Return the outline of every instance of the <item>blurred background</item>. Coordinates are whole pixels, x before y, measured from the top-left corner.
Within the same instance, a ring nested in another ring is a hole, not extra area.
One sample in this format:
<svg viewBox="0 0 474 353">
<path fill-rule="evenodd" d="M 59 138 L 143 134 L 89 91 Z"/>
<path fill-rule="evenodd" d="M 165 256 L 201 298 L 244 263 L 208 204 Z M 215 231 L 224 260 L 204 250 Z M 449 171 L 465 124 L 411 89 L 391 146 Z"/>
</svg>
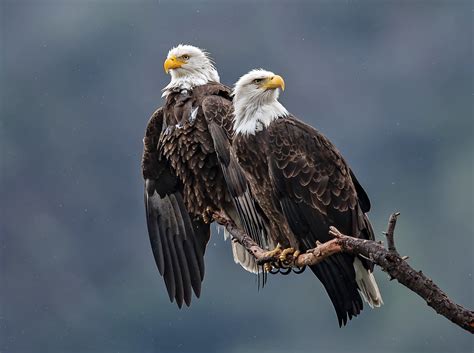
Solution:
<svg viewBox="0 0 474 353">
<path fill-rule="evenodd" d="M 223 82 L 230 85 L 251 68 L 264 67 L 285 77 L 287 89 L 280 99 L 289 110 L 327 135 L 341 150 L 372 198 L 371 218 L 380 241 L 391 211 L 402 211 L 395 235 L 400 253 L 410 256 L 410 265 L 427 273 L 457 302 L 473 309 L 473 80 L 472 1 L 204 1 L 55 1 L 0 1 L 1 56 L 0 203 L 0 352 L 181 352 L 192 353 L 349 352 L 473 352 L 473 338 L 430 309 L 419 297 L 377 270 L 376 275 L 386 304 L 379 311 L 368 308 L 345 328 L 340 329 L 332 306 L 320 283 L 309 272 L 299 276 L 271 277 L 266 289 L 258 291 L 255 278 L 233 263 L 229 245 L 215 229 L 206 254 L 206 276 L 201 298 L 181 311 L 170 302 L 153 260 L 145 224 L 140 167 L 143 133 L 150 114 L 162 104 L 161 89 L 170 80 L 161 67 L 169 48 L 181 42 L 205 48 L 213 55 Z"/>
</svg>

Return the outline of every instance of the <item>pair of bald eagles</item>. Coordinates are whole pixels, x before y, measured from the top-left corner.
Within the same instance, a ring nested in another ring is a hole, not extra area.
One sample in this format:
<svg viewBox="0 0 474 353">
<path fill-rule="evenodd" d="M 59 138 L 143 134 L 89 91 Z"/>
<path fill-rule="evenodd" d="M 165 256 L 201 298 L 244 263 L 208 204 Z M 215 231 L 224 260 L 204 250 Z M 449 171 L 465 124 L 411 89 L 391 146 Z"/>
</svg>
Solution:
<svg viewBox="0 0 474 353">
<path fill-rule="evenodd" d="M 171 75 L 171 81 L 164 89 L 165 104 L 152 115 L 146 130 L 142 163 L 142 170 L 145 181 L 145 201 L 148 230 L 157 267 L 164 280 L 171 301 L 175 300 L 180 308 L 183 302 L 190 306 L 192 291 L 199 297 L 204 273 L 204 252 L 210 236 L 210 225 L 216 215 L 224 215 L 250 236 L 264 249 L 297 254 L 315 247 L 316 241 L 325 242 L 330 239 L 328 232 L 330 226 L 334 226 L 347 235 L 374 240 L 374 234 L 366 213 L 371 209 L 368 197 L 339 151 L 328 139 L 315 129 L 294 117 L 278 100 L 280 90 L 284 89 L 283 78 L 271 72 L 260 69 L 250 71 L 238 80 L 233 90 L 219 82 L 219 76 L 209 56 L 205 51 L 190 45 L 180 45 L 170 50 L 164 64 L 165 71 Z M 339 253 L 310 268 L 324 286 L 335 308 L 340 326 L 359 314 L 363 307 L 361 295 L 372 308 L 382 305 L 382 298 L 372 273 L 373 265 L 368 259 L 348 254 Z M 234 260 L 248 271 L 257 273 L 262 271 L 253 258 L 239 243 L 232 242 Z"/>
</svg>

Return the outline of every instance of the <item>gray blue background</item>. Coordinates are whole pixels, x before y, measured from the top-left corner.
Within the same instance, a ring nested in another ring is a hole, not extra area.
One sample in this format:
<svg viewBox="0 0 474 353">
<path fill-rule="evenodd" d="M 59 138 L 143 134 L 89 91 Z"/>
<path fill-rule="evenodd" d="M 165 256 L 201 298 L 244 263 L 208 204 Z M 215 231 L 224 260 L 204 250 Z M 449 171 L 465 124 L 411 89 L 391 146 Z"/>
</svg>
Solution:
<svg viewBox="0 0 474 353">
<path fill-rule="evenodd" d="M 377 270 L 376 275 L 386 304 L 379 310 L 367 309 L 344 329 L 338 329 L 335 313 L 320 283 L 309 273 L 300 276 L 272 277 L 267 287 L 258 293 L 255 278 L 233 264 L 229 244 L 224 243 L 222 233 L 214 232 L 206 256 L 207 271 L 201 298 L 183 311 L 169 303 L 163 283 L 155 267 L 145 226 L 140 165 L 143 132 L 150 113 L 162 103 L 160 90 L 169 80 L 161 67 L 169 48 L 181 42 L 201 46 L 212 53 L 224 83 L 231 84 L 251 68 L 264 67 L 284 76 L 287 88 L 280 100 L 292 112 L 325 133 L 340 148 L 372 198 L 373 209 L 370 216 L 380 240 L 390 212 L 402 211 L 395 237 L 401 254 L 410 256 L 410 264 L 432 277 L 455 301 L 473 309 L 473 101 L 472 2 L 468 1 L 244 1 L 48 1 L 0 0 L 0 83 L 1 105 L 0 146 L 0 353 L 60 352 L 184 352 L 188 353 L 375 352 L 473 352 L 472 337 L 432 311 L 421 299 Z"/>
</svg>

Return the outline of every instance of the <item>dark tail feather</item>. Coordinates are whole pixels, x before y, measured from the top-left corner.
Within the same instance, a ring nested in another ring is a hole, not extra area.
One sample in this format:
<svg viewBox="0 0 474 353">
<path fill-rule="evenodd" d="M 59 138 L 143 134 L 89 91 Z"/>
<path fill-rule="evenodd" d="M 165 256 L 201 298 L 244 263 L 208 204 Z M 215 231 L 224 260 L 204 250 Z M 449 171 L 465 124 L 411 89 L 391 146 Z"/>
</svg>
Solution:
<svg viewBox="0 0 474 353">
<path fill-rule="evenodd" d="M 316 265 L 310 267 L 313 272 L 323 284 L 331 300 L 336 311 L 340 327 L 346 325 L 347 321 L 358 315 L 363 308 L 362 300 L 358 291 L 351 259 L 346 259 L 346 254 L 338 254 Z M 347 262 L 351 263 L 350 267 Z"/>
</svg>

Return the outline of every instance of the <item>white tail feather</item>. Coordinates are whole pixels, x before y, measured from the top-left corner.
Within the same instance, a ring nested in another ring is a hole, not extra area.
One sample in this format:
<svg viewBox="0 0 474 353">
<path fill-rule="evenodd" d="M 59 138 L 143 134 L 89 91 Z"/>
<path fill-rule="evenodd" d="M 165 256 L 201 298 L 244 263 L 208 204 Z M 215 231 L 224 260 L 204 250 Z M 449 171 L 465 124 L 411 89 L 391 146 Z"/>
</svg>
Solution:
<svg viewBox="0 0 474 353">
<path fill-rule="evenodd" d="M 240 265 L 249 272 L 257 274 L 258 272 L 258 267 L 255 258 L 249 254 L 247 250 L 240 244 L 236 242 L 231 241 L 233 256 L 235 263 Z M 224 239 L 226 240 L 232 238 L 230 233 L 224 228 Z"/>
<path fill-rule="evenodd" d="M 369 305 L 372 308 L 382 306 L 383 302 L 379 289 L 374 277 L 373 273 L 365 268 L 359 258 L 355 257 L 353 265 L 355 270 L 356 277 L 356 281 L 360 291 L 364 299 Z"/>
</svg>

